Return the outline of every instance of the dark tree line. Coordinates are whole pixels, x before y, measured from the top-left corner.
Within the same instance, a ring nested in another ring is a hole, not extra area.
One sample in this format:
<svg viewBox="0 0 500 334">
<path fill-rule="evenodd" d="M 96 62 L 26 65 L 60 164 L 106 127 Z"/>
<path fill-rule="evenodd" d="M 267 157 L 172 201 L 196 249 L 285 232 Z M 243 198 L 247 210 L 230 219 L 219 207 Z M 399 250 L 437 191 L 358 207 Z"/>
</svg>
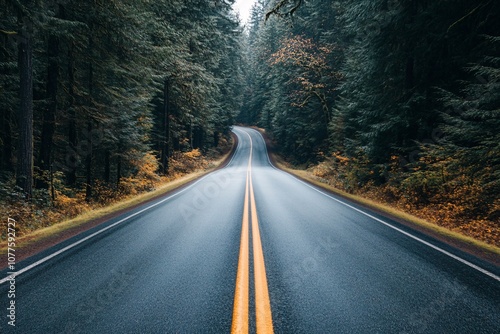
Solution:
<svg viewBox="0 0 500 334">
<path fill-rule="evenodd" d="M 43 0 L 0 0 L 0 171 L 3 192 L 11 188 L 11 180 L 16 180 L 17 191 L 31 198 L 35 189 L 50 189 L 55 177 L 67 188 L 77 190 L 84 188 L 87 200 L 93 199 L 95 183 L 117 187 L 123 178 L 136 174 L 145 163 L 157 164 L 158 174 L 168 174 L 169 160 L 175 151 L 204 150 L 217 145 L 221 136 L 227 136 L 241 103 L 240 89 L 241 83 L 241 29 L 237 18 L 230 8 L 234 1 L 176 0 L 146 2 L 134 0 L 107 1 Z"/>
<path fill-rule="evenodd" d="M 85 193 L 85 198 L 92 201 L 100 187 L 117 188 L 136 174 L 151 178 L 169 173 L 175 152 L 216 147 L 235 121 L 263 126 L 270 132 L 284 154 L 297 164 L 318 165 L 341 187 L 351 192 L 371 185 L 383 189 L 389 197 L 402 198 L 414 206 L 434 204 L 443 209 L 479 219 L 498 220 L 500 212 L 500 139 L 499 84 L 500 60 L 500 2 L 492 0 L 415 1 L 411 0 L 332 1 L 310 0 L 256 0 L 243 43 L 242 30 L 231 8 L 233 0 L 106 1 L 46 0 L 0 0 L 0 189 L 2 196 L 17 195 L 32 197 L 38 191 L 54 198 L 54 185 L 68 192 Z"/>
<path fill-rule="evenodd" d="M 259 0 L 254 8 L 248 32 L 245 104 L 239 117 L 241 121 L 261 125 L 272 134 L 283 153 L 297 163 L 323 163 L 344 188 L 351 191 L 370 184 L 391 189 L 392 196 L 405 198 L 414 205 L 438 203 L 447 210 L 482 219 L 498 220 L 500 212 L 498 197 L 500 190 L 500 92 L 499 88 L 500 52 L 500 2 L 490 0 L 414 1 L 410 0 L 336 1 Z"/>
</svg>

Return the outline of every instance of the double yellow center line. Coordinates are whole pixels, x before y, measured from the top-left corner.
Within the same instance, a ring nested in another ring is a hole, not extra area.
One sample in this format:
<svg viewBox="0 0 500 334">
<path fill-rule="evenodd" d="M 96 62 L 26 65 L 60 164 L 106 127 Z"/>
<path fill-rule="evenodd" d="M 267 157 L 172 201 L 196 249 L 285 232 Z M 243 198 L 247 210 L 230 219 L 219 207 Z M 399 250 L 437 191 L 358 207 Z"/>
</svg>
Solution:
<svg viewBox="0 0 500 334">
<path fill-rule="evenodd" d="M 242 229 L 236 283 L 231 333 L 249 333 L 249 242 L 249 226 L 250 220 L 252 225 L 252 231 L 255 293 L 256 331 L 259 334 L 273 333 L 273 327 L 271 309 L 263 254 L 256 207 L 252 181 L 251 166 L 253 147 L 251 137 L 247 134 L 250 139 L 250 153 L 247 171 Z"/>
</svg>

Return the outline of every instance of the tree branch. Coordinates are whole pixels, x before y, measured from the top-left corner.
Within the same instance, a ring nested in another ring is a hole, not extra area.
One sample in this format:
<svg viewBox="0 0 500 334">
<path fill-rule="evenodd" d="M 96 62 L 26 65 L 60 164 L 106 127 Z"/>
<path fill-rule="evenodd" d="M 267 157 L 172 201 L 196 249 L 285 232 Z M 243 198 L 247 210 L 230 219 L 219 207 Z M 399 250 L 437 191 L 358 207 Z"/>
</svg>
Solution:
<svg viewBox="0 0 500 334">
<path fill-rule="evenodd" d="M 470 16 L 472 15 L 482 7 L 484 7 L 491 3 L 491 0 L 486 3 L 481 4 L 475 8 L 470 12 L 452 24 L 451 24 L 447 30 L 447 34 L 452 28 L 460 23 Z"/>
<path fill-rule="evenodd" d="M 265 18 L 265 22 L 268 22 L 267 21 L 272 14 L 279 16 L 277 17 L 292 16 L 297 9 L 302 5 L 303 1 L 304 0 L 294 0 L 294 7 L 289 10 L 289 11 L 285 13 L 281 13 L 280 10 L 288 4 L 288 3 L 293 0 L 281 0 L 274 6 L 275 7 L 268 12 L 267 11 Z"/>
<path fill-rule="evenodd" d="M 1 30 L 0 28 L 0 33 L 7 35 L 17 35 L 18 33 L 19 32 L 13 31 L 9 31 Z"/>
</svg>

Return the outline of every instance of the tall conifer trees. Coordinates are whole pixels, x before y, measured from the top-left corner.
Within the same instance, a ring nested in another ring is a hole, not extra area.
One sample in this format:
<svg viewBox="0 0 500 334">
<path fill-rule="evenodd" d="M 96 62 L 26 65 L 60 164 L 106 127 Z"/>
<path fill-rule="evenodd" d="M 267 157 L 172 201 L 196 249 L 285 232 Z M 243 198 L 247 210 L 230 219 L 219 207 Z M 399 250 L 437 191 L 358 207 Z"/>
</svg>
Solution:
<svg viewBox="0 0 500 334">
<path fill-rule="evenodd" d="M 30 1 L 4 0 L 0 10 L 1 66 L 0 113 L 1 117 L 0 142 L 2 182 L 8 184 L 13 177 L 22 192 L 31 197 L 31 185 L 48 189 L 50 179 L 64 172 L 64 186 L 77 190 L 85 187 L 87 200 L 93 200 L 95 185 L 106 184 L 111 187 L 125 177 L 137 172 L 137 162 L 147 155 L 156 155 L 160 173 L 167 174 L 169 170 L 168 160 L 174 150 L 205 149 L 217 144 L 219 136 L 227 134 L 240 107 L 240 28 L 231 7 L 233 1 L 164 1 L 148 2 L 132 0 L 83 2 L 74 0 L 50 0 Z"/>
<path fill-rule="evenodd" d="M 499 93 L 495 91 L 498 83 L 499 21 L 492 18 L 500 14 L 500 3 L 493 1 L 397 1 L 385 0 L 363 1 L 316 1 L 276 0 L 258 2 L 253 11 L 249 32 L 247 101 L 240 116 L 241 121 L 260 124 L 274 136 L 282 152 L 295 162 L 310 163 L 325 159 L 326 163 L 347 190 L 358 189 L 368 184 L 395 187 L 400 192 L 396 195 L 416 204 L 423 203 L 440 205 L 449 202 L 477 217 L 480 212 L 488 217 L 498 217 L 498 162 L 498 133 Z"/>
</svg>

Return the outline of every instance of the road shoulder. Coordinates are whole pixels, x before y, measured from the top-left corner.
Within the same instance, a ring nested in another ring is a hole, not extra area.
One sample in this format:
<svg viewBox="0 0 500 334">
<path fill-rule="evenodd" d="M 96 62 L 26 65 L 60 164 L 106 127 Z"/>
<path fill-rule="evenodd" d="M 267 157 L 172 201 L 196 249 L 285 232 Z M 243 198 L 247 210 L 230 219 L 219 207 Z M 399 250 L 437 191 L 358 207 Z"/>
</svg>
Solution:
<svg viewBox="0 0 500 334">
<path fill-rule="evenodd" d="M 253 127 L 261 133 L 266 143 L 271 163 L 279 169 L 313 186 L 320 188 L 326 193 L 346 201 L 373 212 L 381 216 L 394 221 L 412 230 L 416 231 L 456 249 L 468 254 L 496 267 L 500 266 L 500 248 L 495 246 L 462 234 L 458 233 L 391 207 L 357 195 L 350 194 L 335 188 L 323 182 L 307 171 L 291 168 L 285 165 L 282 160 L 277 154 L 271 140 L 262 129 Z"/>
<path fill-rule="evenodd" d="M 17 239 L 16 242 L 16 261 L 19 262 L 78 235 L 121 215 L 171 194 L 186 187 L 195 182 L 207 174 L 225 167 L 230 161 L 235 151 L 238 144 L 238 140 L 236 135 L 232 134 L 233 143 L 231 149 L 227 153 L 214 163 L 215 167 L 189 174 L 174 181 L 168 183 L 156 190 L 131 198 L 110 205 L 76 217 L 33 232 Z M 0 259 L 7 257 L 7 245 L 0 246 Z M 6 269 L 7 263 L 6 260 L 0 260 L 0 270 Z"/>
</svg>

